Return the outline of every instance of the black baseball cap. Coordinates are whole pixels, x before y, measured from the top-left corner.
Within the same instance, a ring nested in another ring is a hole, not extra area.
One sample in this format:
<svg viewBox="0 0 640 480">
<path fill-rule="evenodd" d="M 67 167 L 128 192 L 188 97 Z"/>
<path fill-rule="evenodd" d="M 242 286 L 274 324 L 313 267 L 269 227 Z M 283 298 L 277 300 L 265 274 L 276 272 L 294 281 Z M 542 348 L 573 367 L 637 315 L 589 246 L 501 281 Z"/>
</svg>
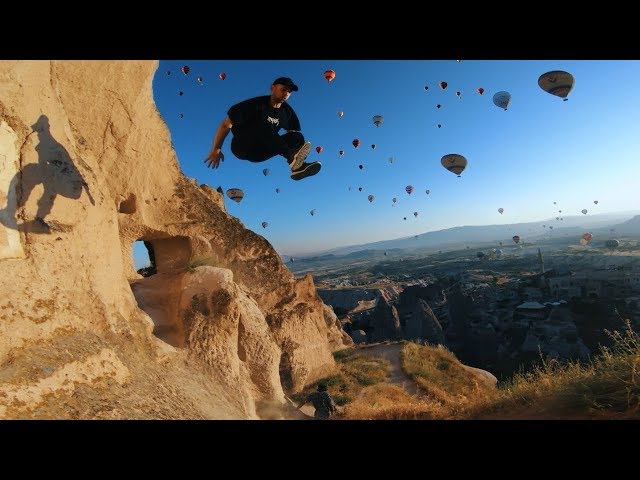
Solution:
<svg viewBox="0 0 640 480">
<path fill-rule="evenodd" d="M 294 83 L 292 79 L 288 77 L 279 77 L 273 81 L 273 84 L 281 84 L 290 87 L 292 91 L 298 91 L 298 86 Z"/>
</svg>

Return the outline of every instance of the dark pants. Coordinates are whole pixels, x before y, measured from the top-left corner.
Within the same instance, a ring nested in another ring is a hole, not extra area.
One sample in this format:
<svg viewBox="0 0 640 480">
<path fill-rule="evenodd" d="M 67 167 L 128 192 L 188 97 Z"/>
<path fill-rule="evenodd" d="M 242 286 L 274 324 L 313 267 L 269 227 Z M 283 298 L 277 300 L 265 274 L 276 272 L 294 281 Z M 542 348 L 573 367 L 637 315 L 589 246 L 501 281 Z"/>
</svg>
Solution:
<svg viewBox="0 0 640 480">
<path fill-rule="evenodd" d="M 261 162 L 269 159 L 277 155 L 284 156 L 290 164 L 293 155 L 305 142 L 303 134 L 299 132 L 288 132 L 282 135 L 274 134 L 271 129 L 266 129 L 248 134 L 234 135 L 231 145 L 231 151 L 237 158 L 254 162 Z"/>
</svg>

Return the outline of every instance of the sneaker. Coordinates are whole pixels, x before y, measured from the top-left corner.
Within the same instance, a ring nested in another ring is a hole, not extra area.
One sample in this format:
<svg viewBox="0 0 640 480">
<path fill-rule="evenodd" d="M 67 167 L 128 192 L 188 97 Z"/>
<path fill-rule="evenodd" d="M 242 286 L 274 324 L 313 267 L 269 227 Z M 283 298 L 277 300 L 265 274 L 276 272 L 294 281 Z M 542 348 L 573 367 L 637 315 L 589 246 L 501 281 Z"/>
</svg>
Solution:
<svg viewBox="0 0 640 480">
<path fill-rule="evenodd" d="M 292 180 L 300 180 L 307 177 L 315 175 L 320 171 L 321 167 L 321 163 L 317 162 L 307 163 L 306 162 L 301 165 L 299 169 L 292 171 L 291 176 Z"/>
<path fill-rule="evenodd" d="M 311 142 L 305 142 L 292 156 L 292 160 L 290 164 L 291 170 L 294 171 L 299 170 L 305 160 L 309 154 L 311 150 Z"/>
</svg>

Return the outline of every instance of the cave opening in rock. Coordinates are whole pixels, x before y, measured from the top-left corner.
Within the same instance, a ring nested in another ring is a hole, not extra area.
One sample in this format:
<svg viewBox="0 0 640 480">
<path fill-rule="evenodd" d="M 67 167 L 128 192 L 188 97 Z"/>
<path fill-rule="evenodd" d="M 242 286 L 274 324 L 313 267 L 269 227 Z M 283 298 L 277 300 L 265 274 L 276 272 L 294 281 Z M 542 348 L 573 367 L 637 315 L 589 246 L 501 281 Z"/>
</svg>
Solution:
<svg viewBox="0 0 640 480">
<path fill-rule="evenodd" d="M 131 283 L 132 291 L 139 307 L 150 317 L 154 324 L 153 334 L 167 343 L 175 347 L 184 347 L 186 342 L 185 329 L 181 315 L 180 307 L 182 296 L 182 278 L 188 268 L 192 250 L 189 237 L 175 236 L 177 237 L 153 238 L 143 237 L 134 243 L 134 260 L 137 268 L 144 257 L 145 251 L 148 256 L 147 266 L 142 268 L 137 272 L 146 278 L 139 278 Z"/>
<path fill-rule="evenodd" d="M 139 240 L 133 243 L 133 252 L 134 263 L 136 271 L 144 277 L 148 277 L 158 272 L 155 263 L 155 256 L 152 243 L 145 240 Z"/>
</svg>

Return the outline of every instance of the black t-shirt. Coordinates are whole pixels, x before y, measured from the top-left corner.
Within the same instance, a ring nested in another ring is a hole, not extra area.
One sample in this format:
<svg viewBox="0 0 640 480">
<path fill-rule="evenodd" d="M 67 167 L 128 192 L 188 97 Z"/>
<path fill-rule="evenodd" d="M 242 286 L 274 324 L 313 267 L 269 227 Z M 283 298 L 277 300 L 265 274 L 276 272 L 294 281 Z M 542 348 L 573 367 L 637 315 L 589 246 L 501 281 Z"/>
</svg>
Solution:
<svg viewBox="0 0 640 480">
<path fill-rule="evenodd" d="M 280 129 L 300 131 L 301 128 L 298 117 L 292 107 L 285 102 L 282 103 L 280 108 L 272 108 L 269 103 L 270 95 L 265 95 L 252 98 L 233 105 L 227 112 L 233 126 L 232 129 L 234 136 L 242 135 L 245 131 L 254 130 L 271 129 L 275 135 Z"/>
</svg>

